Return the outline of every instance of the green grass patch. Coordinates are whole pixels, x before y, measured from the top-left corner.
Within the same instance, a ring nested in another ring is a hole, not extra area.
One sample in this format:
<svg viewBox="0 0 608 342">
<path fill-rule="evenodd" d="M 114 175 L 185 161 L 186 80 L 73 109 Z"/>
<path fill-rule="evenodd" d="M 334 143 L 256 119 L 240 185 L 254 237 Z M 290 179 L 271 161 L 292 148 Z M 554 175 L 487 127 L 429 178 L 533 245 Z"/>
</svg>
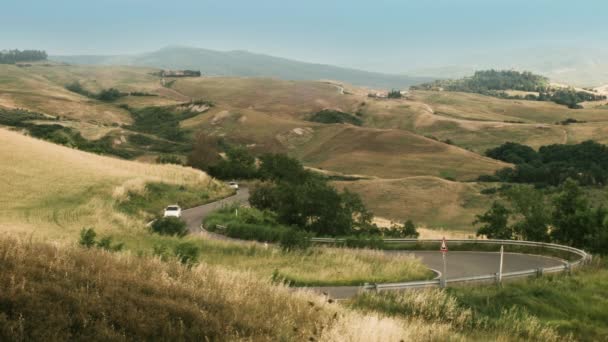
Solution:
<svg viewBox="0 0 608 342">
<path fill-rule="evenodd" d="M 188 241 L 199 247 L 200 251 L 198 261 L 225 267 L 233 270 L 250 271 L 260 277 L 286 283 L 292 286 L 350 286 L 361 285 L 367 282 L 394 282 L 429 279 L 435 275 L 417 260 L 406 256 L 400 257 L 388 256 L 379 251 L 340 249 L 336 248 L 318 247 L 303 251 L 285 251 L 274 245 L 265 246 L 255 243 L 248 244 L 224 241 L 202 239 L 194 237 L 179 238 L 148 234 L 137 237 L 118 237 L 117 241 L 125 241 L 127 247 L 135 247 L 145 254 L 151 254 L 153 249 L 174 250 L 178 244 Z"/>
<path fill-rule="evenodd" d="M 548 276 L 519 282 L 508 283 L 500 287 L 457 287 L 449 289 L 449 293 L 465 306 L 492 320 L 499 320 L 501 310 L 506 307 L 515 306 L 522 308 L 543 322 L 554 328 L 562 335 L 572 334 L 576 340 L 594 340 L 599 341 L 608 339 L 608 302 L 608 269 L 605 261 L 595 261 L 592 265 L 585 267 L 571 276 L 565 275 Z"/>
<path fill-rule="evenodd" d="M 335 110 L 324 109 L 312 115 L 308 119 L 309 121 L 328 124 L 341 123 L 346 123 L 361 126 L 363 122 L 360 118 L 354 115 Z"/>
<path fill-rule="evenodd" d="M 205 229 L 230 237 L 245 240 L 274 243 L 279 242 L 284 234 L 290 232 L 292 229 L 279 224 L 276 219 L 276 214 L 270 211 L 262 211 L 255 208 L 242 207 L 233 205 L 222 208 L 208 215 L 203 222 Z"/>
<path fill-rule="evenodd" d="M 177 204 L 184 208 L 189 208 L 208 203 L 216 199 L 211 196 L 209 189 L 167 184 L 163 183 L 148 183 L 142 191 L 130 191 L 125 199 L 117 204 L 118 209 L 125 213 L 132 215 L 137 215 L 143 213 L 149 216 L 158 216 L 167 205 L 173 204 Z"/>
</svg>

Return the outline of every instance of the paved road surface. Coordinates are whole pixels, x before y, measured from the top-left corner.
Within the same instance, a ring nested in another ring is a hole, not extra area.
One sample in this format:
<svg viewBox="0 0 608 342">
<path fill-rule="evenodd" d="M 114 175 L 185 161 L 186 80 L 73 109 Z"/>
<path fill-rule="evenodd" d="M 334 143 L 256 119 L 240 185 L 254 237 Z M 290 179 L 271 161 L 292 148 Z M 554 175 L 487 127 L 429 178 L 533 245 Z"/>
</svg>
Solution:
<svg viewBox="0 0 608 342">
<path fill-rule="evenodd" d="M 188 228 L 191 233 L 201 233 L 200 227 L 203 219 L 205 217 L 212 212 L 224 206 L 236 203 L 247 203 L 249 196 L 249 190 L 246 188 L 237 189 L 237 194 L 223 199 L 222 200 L 182 211 L 182 218 L 186 223 Z"/>
<path fill-rule="evenodd" d="M 476 252 L 454 251 L 448 253 L 447 264 L 447 279 L 481 275 L 495 274 L 498 270 L 499 264 L 499 252 Z M 228 239 L 222 235 L 201 231 L 200 226 L 204 217 L 213 211 L 230 204 L 247 202 L 249 195 L 248 189 L 244 188 L 238 190 L 236 195 L 205 205 L 185 210 L 181 214 L 191 233 L 204 233 L 211 238 Z M 548 257 L 514 253 L 505 253 L 503 268 L 503 272 L 520 271 L 545 267 L 558 266 L 564 264 L 561 260 Z M 432 270 L 441 271 L 443 268 L 441 252 L 437 251 L 417 251 L 413 252 L 399 251 L 385 251 L 389 253 L 409 254 L 421 259 L 422 263 Z M 357 293 L 362 288 L 354 287 L 315 287 L 310 289 L 320 292 L 328 293 L 333 298 L 345 298 L 350 297 Z"/>
</svg>

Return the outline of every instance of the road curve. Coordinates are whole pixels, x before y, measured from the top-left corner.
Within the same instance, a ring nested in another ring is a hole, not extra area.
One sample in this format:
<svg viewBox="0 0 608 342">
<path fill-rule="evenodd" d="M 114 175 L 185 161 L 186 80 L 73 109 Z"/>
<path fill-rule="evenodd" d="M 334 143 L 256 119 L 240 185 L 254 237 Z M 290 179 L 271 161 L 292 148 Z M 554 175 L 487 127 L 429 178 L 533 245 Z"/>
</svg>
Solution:
<svg viewBox="0 0 608 342">
<path fill-rule="evenodd" d="M 447 279 L 493 274 L 498 272 L 500 256 L 498 252 L 480 252 L 454 251 L 447 254 Z M 182 211 L 182 218 L 186 223 L 191 233 L 196 234 L 202 233 L 200 228 L 202 220 L 209 214 L 225 205 L 247 203 L 249 196 L 249 192 L 247 188 L 238 189 L 237 194 L 215 202 Z M 565 262 L 556 258 L 534 255 L 515 253 L 504 253 L 503 272 L 510 272 L 521 271 L 545 267 L 562 266 Z M 424 265 L 433 270 L 442 271 L 443 265 L 441 252 L 437 251 L 384 251 L 390 254 L 406 254 L 419 258 Z M 315 291 L 327 293 L 331 298 L 346 298 L 355 295 L 361 288 L 357 286 L 339 286 L 337 287 L 311 287 Z M 206 232 L 207 236 L 219 239 L 229 239 L 222 235 Z"/>
<path fill-rule="evenodd" d="M 185 221 L 190 232 L 196 234 L 201 232 L 200 227 L 203 219 L 212 212 L 224 206 L 235 204 L 247 203 L 249 196 L 249 190 L 246 188 L 240 188 L 235 195 L 225 198 L 221 200 L 196 207 L 188 209 L 182 211 L 182 219 Z"/>
</svg>

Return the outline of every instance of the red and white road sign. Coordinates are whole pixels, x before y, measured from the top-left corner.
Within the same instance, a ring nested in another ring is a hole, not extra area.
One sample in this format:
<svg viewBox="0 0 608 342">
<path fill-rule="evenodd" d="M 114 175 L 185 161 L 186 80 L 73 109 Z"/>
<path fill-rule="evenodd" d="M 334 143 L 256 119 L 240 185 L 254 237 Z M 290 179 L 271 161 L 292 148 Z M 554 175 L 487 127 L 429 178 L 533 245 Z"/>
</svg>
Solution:
<svg viewBox="0 0 608 342">
<path fill-rule="evenodd" d="M 445 236 L 442 240 L 440 250 L 443 253 L 447 253 L 448 251 L 447 242 L 446 244 Z"/>
</svg>

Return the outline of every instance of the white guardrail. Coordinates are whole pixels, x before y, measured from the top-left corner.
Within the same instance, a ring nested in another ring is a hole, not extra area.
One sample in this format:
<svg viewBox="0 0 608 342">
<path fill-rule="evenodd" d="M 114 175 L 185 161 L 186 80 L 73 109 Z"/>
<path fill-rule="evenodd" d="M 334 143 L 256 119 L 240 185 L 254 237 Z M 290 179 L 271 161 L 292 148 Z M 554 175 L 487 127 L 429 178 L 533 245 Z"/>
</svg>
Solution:
<svg viewBox="0 0 608 342">
<path fill-rule="evenodd" d="M 569 272 L 573 269 L 591 260 L 591 255 L 582 250 L 571 247 L 550 243 L 512 240 L 501 240 L 489 239 L 485 240 L 469 239 L 452 239 L 446 241 L 450 244 L 475 244 L 523 246 L 549 249 L 572 253 L 580 257 L 576 261 L 570 262 L 564 260 L 564 265 L 542 268 L 538 268 L 513 272 L 504 272 L 501 277 L 498 273 L 485 275 L 446 279 L 445 284 L 472 283 L 500 283 L 501 280 L 527 277 L 560 272 Z M 426 281 L 418 281 L 395 283 L 367 284 L 363 286 L 364 290 L 380 291 L 410 289 L 430 287 L 441 287 L 441 279 L 434 279 Z M 382 240 L 386 244 L 396 244 L 441 243 L 442 239 L 401 239 L 394 238 Z M 311 238 L 312 242 L 319 243 L 343 243 L 347 240 L 338 238 Z"/>
</svg>

